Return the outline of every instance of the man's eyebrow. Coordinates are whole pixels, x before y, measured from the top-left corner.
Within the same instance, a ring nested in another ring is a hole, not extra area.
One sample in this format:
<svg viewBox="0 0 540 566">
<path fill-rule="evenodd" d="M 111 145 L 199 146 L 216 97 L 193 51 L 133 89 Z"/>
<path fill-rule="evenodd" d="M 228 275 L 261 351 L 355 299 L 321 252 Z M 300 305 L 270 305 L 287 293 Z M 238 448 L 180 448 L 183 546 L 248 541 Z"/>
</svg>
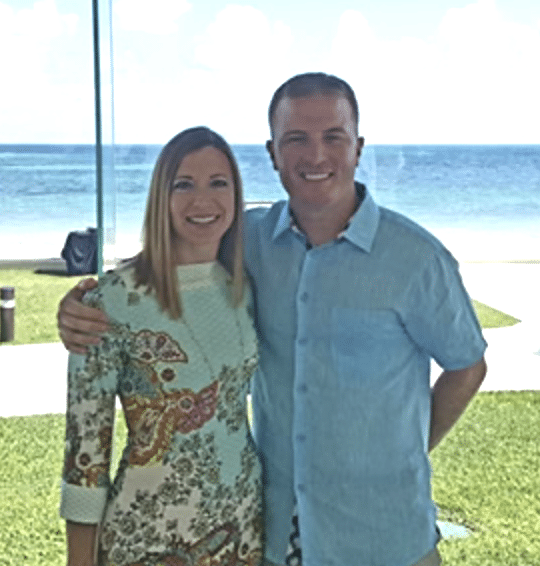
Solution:
<svg viewBox="0 0 540 566">
<path fill-rule="evenodd" d="M 346 132 L 345 128 L 341 127 L 332 127 L 334 128 L 330 128 L 324 131 L 326 133 L 346 133 Z"/>
<path fill-rule="evenodd" d="M 289 130 L 284 132 L 283 137 L 290 135 L 306 135 L 306 132 L 302 130 Z"/>
</svg>

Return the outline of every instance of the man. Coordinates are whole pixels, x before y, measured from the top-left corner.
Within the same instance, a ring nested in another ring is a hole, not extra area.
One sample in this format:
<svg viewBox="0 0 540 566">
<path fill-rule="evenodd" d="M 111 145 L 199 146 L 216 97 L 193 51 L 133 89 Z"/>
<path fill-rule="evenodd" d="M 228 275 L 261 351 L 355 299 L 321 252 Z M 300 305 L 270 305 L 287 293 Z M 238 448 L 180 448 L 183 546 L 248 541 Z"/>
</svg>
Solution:
<svg viewBox="0 0 540 566">
<path fill-rule="evenodd" d="M 358 107 L 352 88 L 342 80 L 318 72 L 295 76 L 276 90 L 268 112 L 272 137 L 266 147 L 290 199 L 266 209 L 257 209 L 246 213 L 246 265 L 254 284 L 256 324 L 260 342 L 260 368 L 253 384 L 254 431 L 265 469 L 266 559 L 269 564 L 284 564 L 293 510 L 297 508 L 303 565 L 430 566 L 441 563 L 436 548 L 439 538 L 431 496 L 428 451 L 436 445 L 457 420 L 485 377 L 484 340 L 452 256 L 433 236 L 403 216 L 377 206 L 366 188 L 353 180 L 365 139 L 358 137 Z M 71 296 L 58 313 L 63 342 L 76 349 L 91 341 L 78 333 L 101 329 L 97 322 L 80 321 L 72 316 L 90 316 Z M 430 392 L 429 370 L 431 357 L 445 369 Z"/>
</svg>

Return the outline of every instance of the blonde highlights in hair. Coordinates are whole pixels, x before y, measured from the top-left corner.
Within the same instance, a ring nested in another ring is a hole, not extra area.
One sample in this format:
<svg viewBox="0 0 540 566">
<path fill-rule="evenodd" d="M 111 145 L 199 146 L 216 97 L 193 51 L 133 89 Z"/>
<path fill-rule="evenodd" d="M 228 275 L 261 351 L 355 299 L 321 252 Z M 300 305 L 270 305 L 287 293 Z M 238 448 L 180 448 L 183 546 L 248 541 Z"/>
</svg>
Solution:
<svg viewBox="0 0 540 566">
<path fill-rule="evenodd" d="M 146 286 L 148 293 L 154 291 L 160 307 L 174 319 L 180 318 L 182 314 L 180 287 L 176 270 L 177 262 L 172 243 L 174 236 L 170 215 L 170 197 L 172 185 L 178 169 L 183 159 L 188 155 L 206 147 L 212 147 L 222 152 L 230 164 L 234 182 L 235 212 L 234 220 L 222 239 L 218 255 L 219 260 L 232 277 L 231 303 L 235 308 L 242 301 L 244 281 L 243 262 L 243 193 L 240 172 L 235 158 L 229 145 L 220 135 L 205 127 L 198 127 L 185 130 L 174 137 L 164 146 L 158 157 L 153 171 L 143 227 L 143 249 L 135 259 L 135 284 Z"/>
</svg>

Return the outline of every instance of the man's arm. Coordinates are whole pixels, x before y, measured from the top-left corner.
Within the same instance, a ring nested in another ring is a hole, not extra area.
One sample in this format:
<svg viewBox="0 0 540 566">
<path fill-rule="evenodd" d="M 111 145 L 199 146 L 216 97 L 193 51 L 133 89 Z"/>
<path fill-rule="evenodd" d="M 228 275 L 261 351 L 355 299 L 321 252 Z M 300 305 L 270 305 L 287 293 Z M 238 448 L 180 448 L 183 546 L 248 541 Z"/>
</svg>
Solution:
<svg viewBox="0 0 540 566">
<path fill-rule="evenodd" d="M 469 402 L 478 390 L 486 374 L 487 368 L 484 357 L 479 362 L 468 368 L 452 371 L 444 371 L 437 380 L 432 389 L 432 401 L 431 424 L 429 443 L 429 450 L 433 449 L 441 440 L 461 416 Z"/>
<path fill-rule="evenodd" d="M 66 294 L 60 303 L 57 318 L 59 334 L 64 346 L 73 353 L 86 354 L 86 346 L 98 344 L 100 340 L 100 335 L 109 329 L 107 317 L 101 310 L 86 306 L 81 302 L 84 292 L 97 286 L 96 280 L 88 278 L 83 280 Z"/>
</svg>

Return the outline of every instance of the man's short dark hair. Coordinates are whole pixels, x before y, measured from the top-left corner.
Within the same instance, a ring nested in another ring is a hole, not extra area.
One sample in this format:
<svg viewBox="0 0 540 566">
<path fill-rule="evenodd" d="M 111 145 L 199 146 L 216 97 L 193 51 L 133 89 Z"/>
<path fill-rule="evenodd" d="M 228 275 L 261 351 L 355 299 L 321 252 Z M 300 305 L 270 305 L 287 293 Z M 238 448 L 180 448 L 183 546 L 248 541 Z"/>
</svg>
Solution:
<svg viewBox="0 0 540 566">
<path fill-rule="evenodd" d="M 273 135 L 273 121 L 278 104 L 282 99 L 287 97 L 292 98 L 311 97 L 315 95 L 325 96 L 330 95 L 341 95 L 349 101 L 354 119 L 357 126 L 359 122 L 359 114 L 358 103 L 354 92 L 350 85 L 345 81 L 335 76 L 320 72 L 314 72 L 296 75 L 289 79 L 276 90 L 270 102 L 268 114 L 270 129 Z"/>
</svg>

